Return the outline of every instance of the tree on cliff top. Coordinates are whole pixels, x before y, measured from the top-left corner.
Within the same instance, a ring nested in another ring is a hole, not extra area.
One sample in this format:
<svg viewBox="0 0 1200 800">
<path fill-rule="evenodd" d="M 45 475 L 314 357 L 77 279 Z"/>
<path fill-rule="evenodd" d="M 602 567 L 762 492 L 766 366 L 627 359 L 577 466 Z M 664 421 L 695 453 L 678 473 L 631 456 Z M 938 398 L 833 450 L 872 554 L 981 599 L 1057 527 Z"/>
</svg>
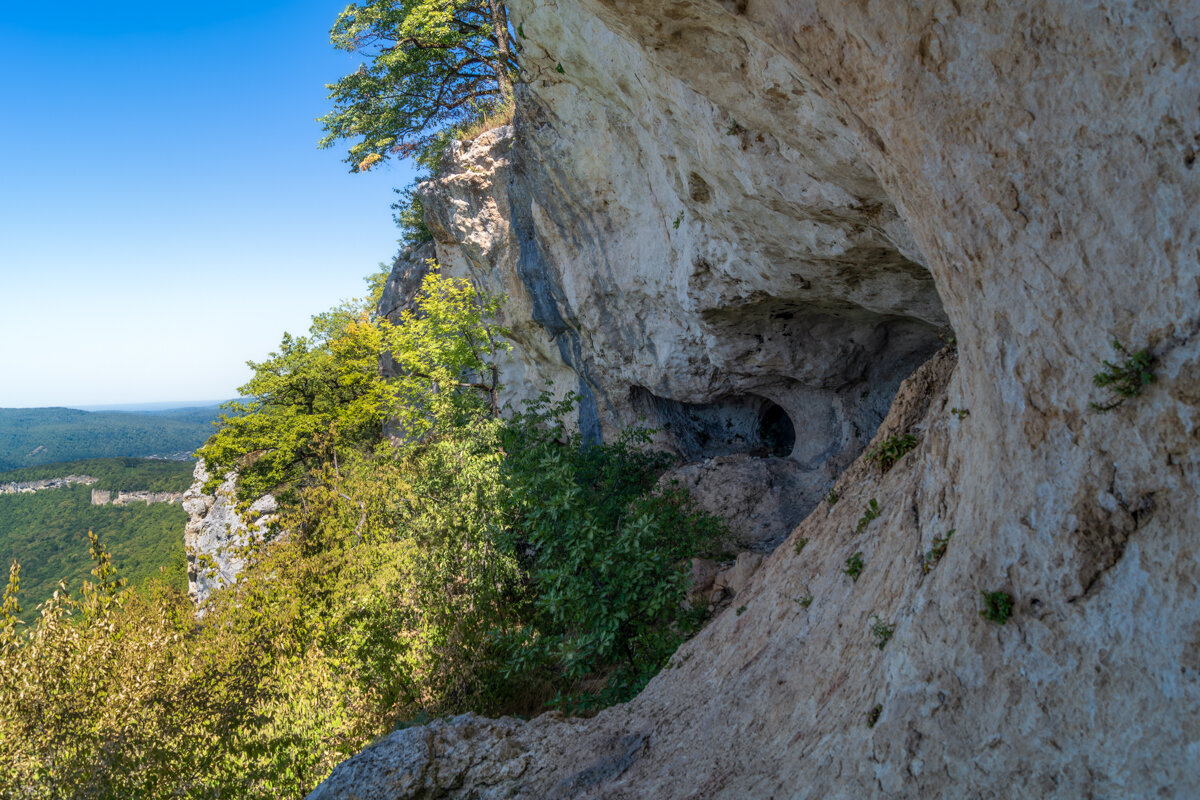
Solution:
<svg viewBox="0 0 1200 800">
<path fill-rule="evenodd" d="M 365 170 L 393 154 L 405 157 L 420 155 L 445 128 L 494 111 L 510 101 L 516 64 L 510 38 L 507 12 L 502 0 L 375 0 L 361 5 L 352 3 L 340 14 L 331 31 L 331 41 L 337 48 L 367 56 L 371 61 L 328 87 L 336 108 L 320 119 L 326 132 L 319 145 L 326 148 L 343 139 L 354 140 L 346 159 L 354 172 Z"/>
</svg>

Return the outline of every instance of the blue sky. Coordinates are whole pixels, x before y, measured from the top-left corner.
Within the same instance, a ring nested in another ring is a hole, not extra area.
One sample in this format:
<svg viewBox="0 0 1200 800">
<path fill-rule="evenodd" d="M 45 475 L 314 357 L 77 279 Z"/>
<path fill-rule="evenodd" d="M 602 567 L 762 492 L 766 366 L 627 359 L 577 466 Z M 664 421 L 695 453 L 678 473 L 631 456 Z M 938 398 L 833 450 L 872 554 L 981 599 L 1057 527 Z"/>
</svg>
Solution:
<svg viewBox="0 0 1200 800">
<path fill-rule="evenodd" d="M 392 257 L 398 233 L 391 219 L 392 188 L 407 184 L 412 174 L 404 164 L 351 176 L 338 149 L 317 150 L 320 127 L 314 119 L 329 110 L 324 85 L 355 69 L 362 59 L 330 48 L 326 33 L 344 4 L 337 0 L 282 2 L 95 2 L 0 3 L 0 407 L 83 405 L 229 398 L 250 375 L 244 361 L 266 357 L 285 331 L 304 332 L 312 315 L 364 291 L 362 279 Z"/>
</svg>

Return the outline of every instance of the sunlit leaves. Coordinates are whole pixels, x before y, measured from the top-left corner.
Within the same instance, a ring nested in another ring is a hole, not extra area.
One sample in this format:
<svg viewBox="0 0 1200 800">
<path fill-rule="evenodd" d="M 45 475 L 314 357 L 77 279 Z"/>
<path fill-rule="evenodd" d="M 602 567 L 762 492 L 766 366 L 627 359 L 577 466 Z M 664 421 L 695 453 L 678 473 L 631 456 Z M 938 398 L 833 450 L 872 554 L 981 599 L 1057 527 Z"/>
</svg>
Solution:
<svg viewBox="0 0 1200 800">
<path fill-rule="evenodd" d="M 335 47 L 362 55 L 370 60 L 329 87 L 335 110 L 321 118 L 326 134 L 319 144 L 325 148 L 344 138 L 352 141 L 346 160 L 354 171 L 363 171 L 392 155 L 410 156 L 420 152 L 441 129 L 502 105 L 511 93 L 511 74 L 516 67 L 509 57 L 506 16 L 497 27 L 493 24 L 494 8 L 504 17 L 504 4 L 478 0 L 376 0 L 361 5 L 352 3 L 340 14 L 329 35 Z"/>
</svg>

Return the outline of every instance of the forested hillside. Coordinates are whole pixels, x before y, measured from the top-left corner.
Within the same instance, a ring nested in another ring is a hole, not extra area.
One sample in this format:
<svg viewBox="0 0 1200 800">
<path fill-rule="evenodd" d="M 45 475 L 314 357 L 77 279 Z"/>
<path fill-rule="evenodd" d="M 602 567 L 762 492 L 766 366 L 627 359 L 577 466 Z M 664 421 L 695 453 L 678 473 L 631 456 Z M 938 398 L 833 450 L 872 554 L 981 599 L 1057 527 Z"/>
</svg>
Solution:
<svg viewBox="0 0 1200 800">
<path fill-rule="evenodd" d="M 192 481 L 193 462 L 161 459 L 121 458 L 96 458 L 50 464 L 0 472 L 0 484 L 14 482 L 33 481 L 70 475 L 88 475 L 98 480 L 91 488 L 121 491 L 184 492 Z"/>
<path fill-rule="evenodd" d="M 90 475 L 99 479 L 95 485 L 43 490 L 36 493 L 0 495 L 0 558 L 5 566 L 15 560 L 21 563 L 22 619 L 30 622 L 36 615 L 36 606 L 51 595 L 61 579 L 76 588 L 92 567 L 87 531 L 95 531 L 112 554 L 116 567 L 131 584 L 140 584 L 166 567 L 166 579 L 173 585 L 183 589 L 186 581 L 182 532 L 187 518 L 180 505 L 134 503 L 126 506 L 90 505 L 92 488 L 126 491 L 183 491 L 189 486 L 193 462 L 135 459 L 94 459 L 22 469 L 0 473 L 0 483 L 34 480 L 69 475 Z"/>
<path fill-rule="evenodd" d="M 0 409 L 0 470 L 49 464 L 87 458 L 116 457 L 170 457 L 189 454 L 202 444 L 213 431 L 212 423 L 220 413 L 216 407 L 137 413 L 113 412 L 89 412 L 65 408 Z"/>
</svg>

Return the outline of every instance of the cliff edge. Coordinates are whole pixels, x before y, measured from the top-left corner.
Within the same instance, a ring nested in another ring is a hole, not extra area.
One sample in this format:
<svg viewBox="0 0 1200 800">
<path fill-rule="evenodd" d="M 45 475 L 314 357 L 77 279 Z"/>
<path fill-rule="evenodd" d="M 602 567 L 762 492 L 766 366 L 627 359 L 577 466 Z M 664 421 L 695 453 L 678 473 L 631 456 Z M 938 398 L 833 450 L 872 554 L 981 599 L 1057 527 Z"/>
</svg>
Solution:
<svg viewBox="0 0 1200 800">
<path fill-rule="evenodd" d="M 596 438 L 642 415 L 662 430 L 659 443 L 696 462 L 745 463 L 729 455 L 776 460 L 797 525 L 743 591 L 635 700 L 586 719 L 487 720 L 469 715 L 392 733 L 339 767 L 311 798 L 1189 797 L 1200 778 L 1200 476 L 1196 406 L 1200 400 L 1200 173 L 1193 167 L 1200 144 L 1200 9 L 1186 2 L 971 4 L 925 0 L 900 4 L 791 0 L 511 0 L 526 72 L 514 125 L 460 145 L 423 197 L 440 262 L 510 296 L 507 321 L 521 346 L 505 375 L 515 400 L 545 383 L 581 394 L 580 428 Z M 1155 380 L 1108 412 L 1094 409 L 1121 399 L 1093 382 L 1145 348 Z M 863 451 L 907 435 L 917 444 L 886 471 Z"/>
</svg>

